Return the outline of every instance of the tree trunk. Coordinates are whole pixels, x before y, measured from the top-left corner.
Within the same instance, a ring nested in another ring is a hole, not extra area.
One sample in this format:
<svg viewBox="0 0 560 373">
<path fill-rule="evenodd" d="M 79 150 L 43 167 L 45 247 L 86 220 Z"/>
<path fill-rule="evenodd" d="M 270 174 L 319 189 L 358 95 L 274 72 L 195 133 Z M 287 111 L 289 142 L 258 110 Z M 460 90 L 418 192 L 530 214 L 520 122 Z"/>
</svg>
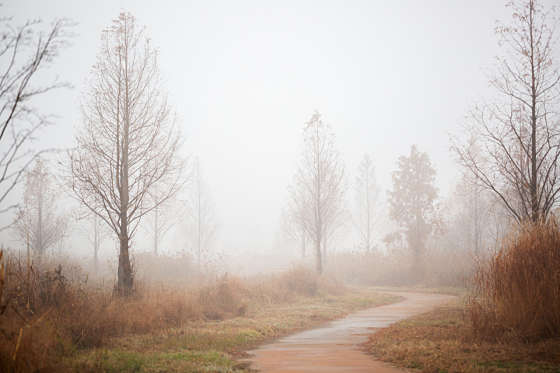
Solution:
<svg viewBox="0 0 560 373">
<path fill-rule="evenodd" d="M 98 253 L 100 244 L 99 239 L 100 241 L 99 233 L 99 229 L 97 219 L 98 218 L 94 217 L 94 270 L 97 275 L 98 269 Z"/>
<path fill-rule="evenodd" d="M 129 254 L 128 210 L 129 204 L 129 137 L 130 131 L 129 82 L 128 71 L 125 67 L 124 88 L 125 99 L 124 100 L 122 154 L 122 162 L 120 166 L 120 227 L 120 233 L 119 237 L 120 243 L 120 248 L 117 287 L 117 293 L 121 296 L 127 296 L 132 293 L 133 285 L 133 277 Z M 124 59 L 124 65 L 128 68 L 128 45 L 125 44 Z"/>
<path fill-rule="evenodd" d="M 154 253 L 157 257 L 158 253 L 158 246 L 159 234 L 158 236 L 159 230 L 158 223 L 159 207 L 156 207 L 154 211 L 154 216 L 155 220 L 154 225 Z"/>
<path fill-rule="evenodd" d="M 302 259 L 304 259 L 306 255 L 306 244 L 305 233 L 302 229 L 301 237 L 302 235 L 302 239 L 301 243 L 302 245 L 301 247 Z"/>
<path fill-rule="evenodd" d="M 120 250 L 118 271 L 117 294 L 121 296 L 127 296 L 132 293 L 133 285 L 133 279 L 132 268 L 130 263 L 129 250 L 129 243 L 127 235 L 121 235 L 120 240 Z"/>
<path fill-rule="evenodd" d="M 540 214 L 537 193 L 537 161 L 536 144 L 537 120 L 536 115 L 537 105 L 536 78 L 534 54 L 534 47 L 535 43 L 533 33 L 533 25 L 534 3 L 531 1 L 529 5 L 530 21 L 529 33 L 531 49 L 530 53 L 531 69 L 531 176 L 530 185 L 532 221 L 537 223 Z"/>
<path fill-rule="evenodd" d="M 317 237 L 315 244 L 316 256 L 316 269 L 319 274 L 322 274 L 323 270 L 323 264 L 321 248 L 321 241 L 320 237 Z"/>
</svg>

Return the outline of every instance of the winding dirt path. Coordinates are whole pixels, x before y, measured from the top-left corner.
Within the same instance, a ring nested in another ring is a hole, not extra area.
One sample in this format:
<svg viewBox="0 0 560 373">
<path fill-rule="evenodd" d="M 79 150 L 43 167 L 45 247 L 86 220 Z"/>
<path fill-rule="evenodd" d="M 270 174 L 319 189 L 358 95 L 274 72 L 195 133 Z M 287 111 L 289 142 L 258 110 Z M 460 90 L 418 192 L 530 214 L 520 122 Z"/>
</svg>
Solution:
<svg viewBox="0 0 560 373">
<path fill-rule="evenodd" d="M 279 373 L 312 372 L 359 372 L 400 373 L 404 371 L 391 367 L 386 364 L 375 360 L 360 349 L 360 344 L 367 341 L 367 337 L 377 329 L 386 327 L 398 321 L 429 310 L 452 299 L 452 296 L 436 294 L 404 292 L 385 292 L 405 297 L 403 301 L 388 305 L 371 308 L 351 314 L 342 319 L 331 322 L 321 327 L 305 331 L 285 337 L 273 343 L 262 346 L 249 352 L 251 357 L 245 360 L 251 363 L 251 368 L 262 372 Z"/>
</svg>

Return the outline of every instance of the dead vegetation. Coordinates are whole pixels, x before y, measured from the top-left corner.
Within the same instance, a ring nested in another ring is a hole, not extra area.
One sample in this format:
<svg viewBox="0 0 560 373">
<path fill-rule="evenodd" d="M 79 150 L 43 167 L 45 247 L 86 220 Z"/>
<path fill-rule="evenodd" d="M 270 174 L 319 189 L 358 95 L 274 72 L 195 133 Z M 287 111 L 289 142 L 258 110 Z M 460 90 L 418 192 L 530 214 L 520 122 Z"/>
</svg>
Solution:
<svg viewBox="0 0 560 373">
<path fill-rule="evenodd" d="M 320 277 L 305 269 L 299 268 L 277 275 L 264 276 L 256 279 L 243 279 L 226 275 L 198 286 L 168 286 L 139 284 L 135 295 L 127 299 L 113 296 L 112 288 L 88 282 L 87 276 L 76 266 L 64 266 L 43 262 L 40 266 L 30 265 L 14 256 L 7 255 L 2 262 L 0 324 L 0 366 L 2 371 L 14 372 L 48 370 L 58 365 L 62 357 L 72 355 L 75 351 L 103 346 L 112 338 L 135 334 L 146 334 L 179 327 L 190 321 L 223 320 L 244 315 L 268 304 L 279 304 L 305 297 L 341 292 L 345 289 L 335 281 Z"/>
<path fill-rule="evenodd" d="M 546 222 L 528 223 L 519 227 L 506 238 L 498 250 L 490 258 L 481 261 L 473 279 L 472 291 L 464 300 L 391 326 L 371 336 L 367 346 L 368 351 L 385 361 L 389 361 L 397 365 L 429 372 L 559 372 L 560 365 L 560 228 L 556 220 L 550 219 Z"/>
<path fill-rule="evenodd" d="M 560 368 L 560 339 L 549 339 L 534 343 L 524 343 L 520 341 L 497 341 L 481 340 L 474 334 L 469 321 L 468 310 L 462 302 L 456 301 L 451 304 L 395 324 L 372 335 L 364 347 L 377 358 L 390 362 L 396 365 L 424 372 L 472 373 L 481 372 L 558 372 Z"/>
<path fill-rule="evenodd" d="M 447 250 L 436 247 L 427 248 L 422 258 L 414 258 L 406 249 L 396 250 L 386 253 L 377 251 L 367 252 L 341 253 L 332 254 L 334 258 L 328 270 L 347 283 L 365 285 L 388 286 L 406 286 L 449 287 L 464 288 L 472 274 L 475 262 L 472 254 L 465 250 Z"/>
<path fill-rule="evenodd" d="M 511 338 L 532 341 L 560 336 L 560 228 L 556 220 L 551 219 L 545 223 L 529 224 L 520 227 L 505 240 L 501 247 L 489 261 L 481 265 L 474 278 L 474 292 L 469 304 L 470 316 L 474 331 L 480 338 L 495 339 Z"/>
</svg>

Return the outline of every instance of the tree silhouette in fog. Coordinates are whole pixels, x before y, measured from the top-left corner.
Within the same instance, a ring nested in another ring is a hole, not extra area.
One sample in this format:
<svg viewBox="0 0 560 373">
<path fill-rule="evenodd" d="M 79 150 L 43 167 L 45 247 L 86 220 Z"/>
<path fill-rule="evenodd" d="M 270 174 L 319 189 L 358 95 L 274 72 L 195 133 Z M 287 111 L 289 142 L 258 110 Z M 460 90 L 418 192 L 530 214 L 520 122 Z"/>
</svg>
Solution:
<svg viewBox="0 0 560 373">
<path fill-rule="evenodd" d="M 63 239 L 67 231 L 68 224 L 68 220 L 66 216 L 57 211 L 60 201 L 60 196 L 53 182 L 53 176 L 49 172 L 44 162 L 41 158 L 37 158 L 34 167 L 26 173 L 24 196 L 23 203 L 19 209 L 18 213 L 14 226 L 14 231 L 21 242 L 25 242 L 27 247 L 33 254 L 35 258 L 39 260 L 51 249 Z"/>
<path fill-rule="evenodd" d="M 401 156 L 398 160 L 398 168 L 393 172 L 392 177 L 393 188 L 389 193 L 389 208 L 390 216 L 402 229 L 409 247 L 412 252 L 415 266 L 420 266 L 425 249 L 425 244 L 437 221 L 434 203 L 437 197 L 437 190 L 434 185 L 436 173 L 427 154 L 419 151 L 415 145 L 413 145 L 408 156 Z"/>
<path fill-rule="evenodd" d="M 545 10 L 538 0 L 514 1 L 509 4 L 512 10 L 512 22 L 508 25 L 499 25 L 496 30 L 505 55 L 498 58 L 497 70 L 490 82 L 498 96 L 497 100 L 478 106 L 472 111 L 468 128 L 470 141 L 459 141 L 453 146 L 461 163 L 483 186 L 495 193 L 515 220 L 519 222 L 527 220 L 537 221 L 548 216 L 560 199 L 560 170 L 558 163 L 560 156 L 560 77 L 559 66 L 555 59 L 557 55 L 555 30 L 558 24 L 551 11 Z"/>
<path fill-rule="evenodd" d="M 133 271 L 130 260 L 130 243 L 139 225 L 141 219 L 177 193 L 183 184 L 183 162 L 178 155 L 181 139 L 165 95 L 162 89 L 158 61 L 158 53 L 144 34 L 144 29 L 136 27 L 134 16 L 128 13 L 121 13 L 111 26 L 102 33 L 102 45 L 90 76 L 89 85 L 82 108 L 84 124 L 77 136 L 77 149 L 71 153 L 72 188 L 78 199 L 108 225 L 119 239 L 119 259 L 116 292 L 121 295 L 129 295 L 133 289 Z M 157 188 L 159 194 L 155 199 L 153 191 Z"/>
<path fill-rule="evenodd" d="M 344 180 L 344 166 L 340 155 L 336 149 L 334 141 L 334 136 L 329 125 L 323 122 L 320 113 L 315 112 L 304 127 L 304 147 L 299 165 L 295 175 L 295 180 L 291 190 L 292 200 L 296 205 L 293 210 L 303 215 L 296 217 L 302 221 L 308 236 L 313 245 L 316 262 L 316 270 L 322 274 L 327 253 L 327 248 L 329 241 L 343 222 L 345 185 Z"/>
<path fill-rule="evenodd" d="M 371 156 L 365 153 L 359 165 L 355 185 L 355 194 L 356 206 L 354 214 L 354 222 L 359 234 L 359 248 L 367 252 L 371 252 L 374 248 L 373 239 L 375 225 L 378 219 L 379 211 L 379 188 L 376 182 L 375 170 Z"/>
</svg>

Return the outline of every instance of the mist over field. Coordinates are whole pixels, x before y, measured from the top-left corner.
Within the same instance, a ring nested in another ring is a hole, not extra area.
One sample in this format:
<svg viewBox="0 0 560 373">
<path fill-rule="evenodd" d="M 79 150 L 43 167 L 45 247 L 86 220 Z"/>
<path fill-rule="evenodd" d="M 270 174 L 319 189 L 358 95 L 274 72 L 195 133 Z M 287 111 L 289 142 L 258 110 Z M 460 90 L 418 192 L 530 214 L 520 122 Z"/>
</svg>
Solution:
<svg viewBox="0 0 560 373">
<path fill-rule="evenodd" d="M 258 347 L 277 338 L 367 309 L 371 328 L 386 330 L 363 340 L 345 339 L 349 355 L 324 367 L 344 372 L 349 361 L 362 361 L 366 373 L 377 359 L 426 371 L 504 371 L 490 352 L 494 343 L 505 343 L 510 357 L 520 355 L 519 370 L 552 371 L 558 367 L 559 309 L 560 228 L 557 221 L 560 198 L 560 57 L 558 4 L 551 0 L 482 1 L 219 1 L 69 1 L 4 0 L 0 5 L 0 341 L 0 370 L 19 372 L 40 370 L 131 371 L 301 371 L 308 365 L 276 367 L 290 356 L 269 356 Z M 422 353 L 424 338 L 435 343 L 433 335 L 446 335 L 441 345 L 468 346 L 428 360 Z M 328 327 L 316 334 L 316 346 L 335 342 Z M 402 354 L 393 342 L 401 340 L 416 347 Z M 288 340 L 263 349 L 283 350 Z M 459 350 L 474 354 L 451 361 Z M 439 332 L 422 328 L 428 318 Z M 330 349 L 305 353 L 330 356 Z M 456 329 L 447 336 L 445 319 Z M 411 317 L 406 328 L 397 321 Z M 533 360 L 536 348 L 546 351 Z"/>
<path fill-rule="evenodd" d="M 73 135 L 81 123 L 80 98 L 100 44 L 100 34 L 121 10 L 130 11 L 146 29 L 159 53 L 159 62 L 165 88 L 186 141 L 182 151 L 184 156 L 198 157 L 221 224 L 215 243 L 229 255 L 256 253 L 284 257 L 279 229 L 281 212 L 288 198 L 288 189 L 302 146 L 302 128 L 315 109 L 319 110 L 333 129 L 350 185 L 364 152 L 372 155 L 383 200 L 391 184 L 391 175 L 399 156 L 406 153 L 413 143 L 429 154 L 438 173 L 436 182 L 442 197 L 451 193 L 459 173 L 449 151 L 449 137 L 461 124 L 470 104 L 488 92 L 483 69 L 491 66 L 496 46 L 493 30 L 495 20 L 507 13 L 501 3 L 473 2 L 461 4 L 407 2 L 387 5 L 359 1 L 350 7 L 338 2 L 328 2 L 317 8 L 313 2 L 289 2 L 274 6 L 255 2 L 215 3 L 163 2 L 156 7 L 147 2 L 107 2 L 93 8 L 74 2 L 43 3 L 16 1 L 3 4 L 3 12 L 21 21 L 41 17 L 47 23 L 55 18 L 66 17 L 77 23 L 70 31 L 76 34 L 69 47 L 61 51 L 62 62 L 54 64 L 39 80 L 57 76 L 73 85 L 73 89 L 61 90 L 38 101 L 45 114 L 57 115 L 54 124 L 38 138 L 38 147 L 67 149 L 76 145 Z M 84 256 L 88 251 L 83 238 L 73 233 L 67 245 L 67 254 Z M 172 231 L 163 246 L 170 254 L 184 248 L 184 237 Z M 150 251 L 149 238 L 139 238 L 136 243 L 141 251 Z M 112 256 L 111 245 L 104 244 L 103 255 Z M 341 248 L 351 249 L 353 240 L 345 240 Z M 11 241 L 10 234 L 2 234 L 7 245 Z"/>
</svg>

